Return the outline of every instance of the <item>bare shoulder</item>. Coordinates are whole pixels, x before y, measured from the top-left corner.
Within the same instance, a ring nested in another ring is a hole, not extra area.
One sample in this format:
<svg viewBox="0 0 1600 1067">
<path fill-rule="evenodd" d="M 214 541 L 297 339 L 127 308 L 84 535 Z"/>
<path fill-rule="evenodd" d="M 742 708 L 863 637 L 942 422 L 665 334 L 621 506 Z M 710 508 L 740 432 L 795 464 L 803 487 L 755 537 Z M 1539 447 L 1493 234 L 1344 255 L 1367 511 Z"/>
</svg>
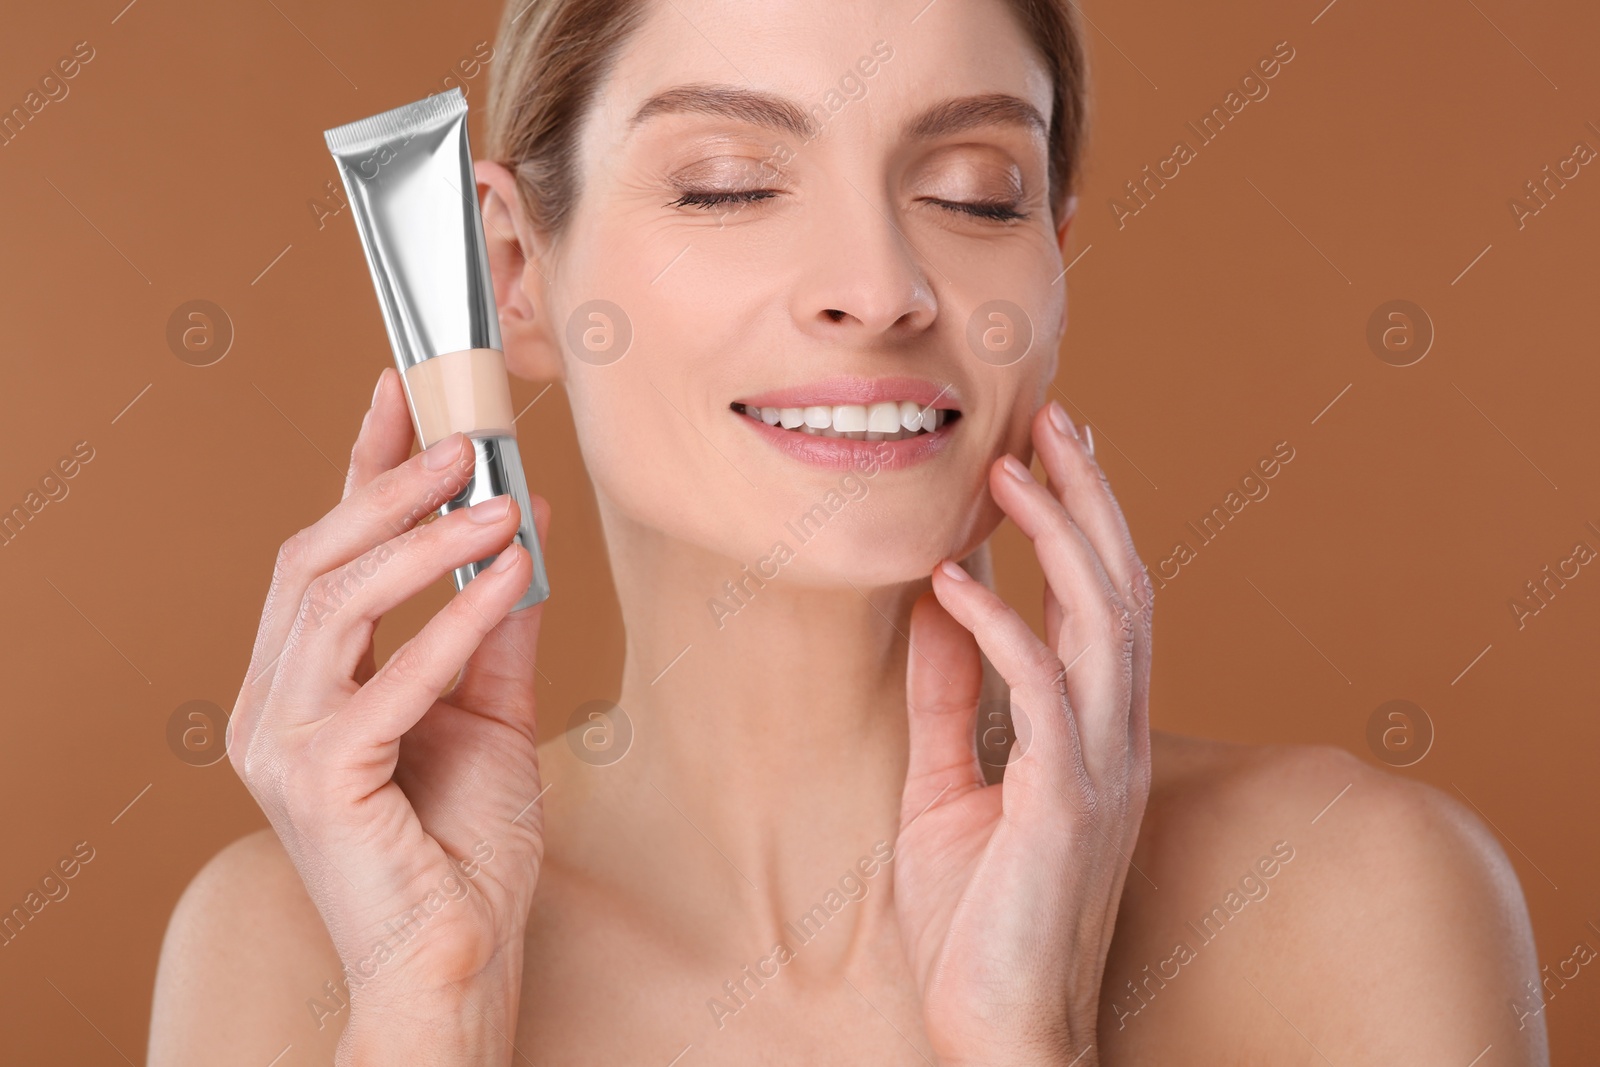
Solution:
<svg viewBox="0 0 1600 1067">
<path fill-rule="evenodd" d="M 286 1063 L 330 1063 L 344 1023 L 342 968 L 321 919 L 276 835 L 267 828 L 234 841 L 209 860 L 185 889 L 169 921 L 159 960 L 153 1002 L 148 1063 L 153 1067 L 268 1063 L 290 1046 L 296 1050 Z"/>
<path fill-rule="evenodd" d="M 1493 1045 L 1498 1064 L 1547 1064 L 1543 1019 L 1531 1013 L 1524 981 L 1537 980 L 1537 964 L 1527 910 L 1517 878 L 1492 832 L 1464 804 L 1435 788 L 1370 766 L 1341 749 L 1323 746 L 1248 746 L 1158 734 L 1153 739 L 1153 783 L 1106 970 L 1100 1027 L 1105 1063 L 1137 1062 L 1178 1052 L 1189 1063 L 1395 1062 L 1465 1066 Z"/>
</svg>

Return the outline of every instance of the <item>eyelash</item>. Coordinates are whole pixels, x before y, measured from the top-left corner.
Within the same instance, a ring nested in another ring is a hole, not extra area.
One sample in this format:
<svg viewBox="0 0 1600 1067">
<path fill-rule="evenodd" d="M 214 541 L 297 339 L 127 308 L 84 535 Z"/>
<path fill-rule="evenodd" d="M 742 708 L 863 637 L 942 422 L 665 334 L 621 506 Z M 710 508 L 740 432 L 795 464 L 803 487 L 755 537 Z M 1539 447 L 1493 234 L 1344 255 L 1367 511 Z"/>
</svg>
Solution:
<svg viewBox="0 0 1600 1067">
<path fill-rule="evenodd" d="M 678 199 L 672 202 L 668 206 L 689 206 L 703 208 L 712 208 L 728 203 L 750 203 L 771 198 L 775 193 L 770 190 L 753 190 L 744 192 L 686 192 Z"/>
<path fill-rule="evenodd" d="M 730 203 L 750 203 L 771 198 L 777 194 L 770 190 L 755 190 L 743 192 L 687 192 L 667 206 L 687 206 L 708 209 Z M 983 219 L 1000 222 L 1011 222 L 1027 218 L 1027 213 L 1000 202 L 951 202 L 928 197 L 930 202 L 956 212 Z"/>
</svg>

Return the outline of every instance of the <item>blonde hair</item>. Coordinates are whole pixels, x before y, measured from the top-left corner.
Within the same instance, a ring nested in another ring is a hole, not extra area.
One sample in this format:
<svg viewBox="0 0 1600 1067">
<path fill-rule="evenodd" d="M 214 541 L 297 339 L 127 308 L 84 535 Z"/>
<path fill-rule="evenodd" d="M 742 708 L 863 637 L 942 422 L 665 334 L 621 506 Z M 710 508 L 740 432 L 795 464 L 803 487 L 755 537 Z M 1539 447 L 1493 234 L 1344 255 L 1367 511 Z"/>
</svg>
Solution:
<svg viewBox="0 0 1600 1067">
<path fill-rule="evenodd" d="M 647 9 L 640 0 L 508 0 L 499 26 L 488 91 L 488 155 L 514 172 L 530 222 L 553 240 L 560 237 L 573 209 L 578 193 L 577 142 L 581 122 L 620 46 L 643 21 Z M 1082 141 L 1087 131 L 1085 59 L 1073 0 L 1008 0 L 1045 62 L 1053 84 L 1049 156 L 1050 207 L 1059 220 L 1078 177 Z"/>
</svg>

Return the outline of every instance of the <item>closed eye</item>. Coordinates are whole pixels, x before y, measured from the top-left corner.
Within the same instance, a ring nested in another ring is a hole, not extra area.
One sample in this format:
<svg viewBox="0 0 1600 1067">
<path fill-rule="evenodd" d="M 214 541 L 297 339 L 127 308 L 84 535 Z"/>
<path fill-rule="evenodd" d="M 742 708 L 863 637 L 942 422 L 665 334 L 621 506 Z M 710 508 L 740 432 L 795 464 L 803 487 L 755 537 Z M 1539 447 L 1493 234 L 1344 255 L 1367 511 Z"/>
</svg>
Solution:
<svg viewBox="0 0 1600 1067">
<path fill-rule="evenodd" d="M 777 191 L 768 189 L 740 191 L 687 191 L 667 206 L 676 207 L 694 207 L 707 210 L 730 204 L 747 204 L 770 199 L 778 195 Z M 1028 214 L 1002 202 L 956 202 L 927 198 L 932 203 L 951 211 L 973 217 L 1002 222 L 1010 222 L 1027 218 Z"/>
<path fill-rule="evenodd" d="M 1028 218 L 1027 213 L 1018 210 L 1009 203 L 995 201 L 973 202 L 954 202 L 931 198 L 927 198 L 929 202 L 936 204 L 949 210 L 979 218 L 1002 222 L 1010 222 Z"/>
<path fill-rule="evenodd" d="M 702 192 L 688 191 L 667 206 L 686 206 L 707 209 L 733 203 L 740 204 L 751 203 L 778 195 L 774 190 L 759 189 L 736 192 L 712 191 Z"/>
</svg>

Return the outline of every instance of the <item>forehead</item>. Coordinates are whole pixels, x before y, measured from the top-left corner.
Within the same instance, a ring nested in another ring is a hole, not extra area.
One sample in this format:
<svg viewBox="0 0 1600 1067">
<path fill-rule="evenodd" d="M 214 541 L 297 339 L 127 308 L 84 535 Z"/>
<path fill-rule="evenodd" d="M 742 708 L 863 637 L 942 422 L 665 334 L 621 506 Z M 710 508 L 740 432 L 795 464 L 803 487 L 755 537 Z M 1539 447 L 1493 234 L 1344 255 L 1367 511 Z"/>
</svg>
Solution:
<svg viewBox="0 0 1600 1067">
<path fill-rule="evenodd" d="M 907 123 L 937 101 L 969 95 L 1008 94 L 1028 103 L 1049 123 L 1052 88 L 1044 63 L 1006 0 L 881 0 L 872 3 L 843 0 L 645 0 L 642 25 L 622 46 L 597 98 L 583 137 L 591 160 L 625 144 L 642 104 L 681 85 L 727 85 L 790 100 L 799 112 L 824 116 L 829 130 L 852 128 L 880 139 L 904 132 Z"/>
</svg>

